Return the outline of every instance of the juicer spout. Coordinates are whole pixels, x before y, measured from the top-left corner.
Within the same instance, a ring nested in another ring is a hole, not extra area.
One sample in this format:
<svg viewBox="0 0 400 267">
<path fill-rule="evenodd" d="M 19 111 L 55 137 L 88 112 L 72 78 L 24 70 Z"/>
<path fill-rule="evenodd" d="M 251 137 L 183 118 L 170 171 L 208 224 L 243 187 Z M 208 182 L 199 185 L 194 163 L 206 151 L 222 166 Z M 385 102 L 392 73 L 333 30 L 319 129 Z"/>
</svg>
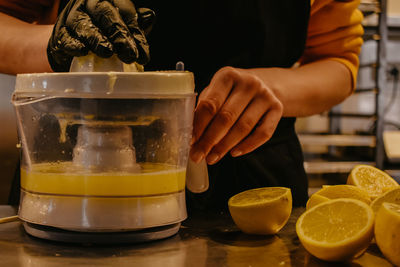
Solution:
<svg viewBox="0 0 400 267">
<path fill-rule="evenodd" d="M 194 193 L 200 193 L 204 192 L 208 189 L 209 185 L 209 179 L 207 165 L 206 161 L 204 159 L 200 163 L 196 163 L 189 158 L 188 161 L 186 180 L 186 186 L 188 190 Z M 184 71 L 184 62 L 180 61 L 176 63 L 176 71 Z"/>
<path fill-rule="evenodd" d="M 202 193 L 206 191 L 208 189 L 209 185 L 209 179 L 207 165 L 206 161 L 203 159 L 200 163 L 196 163 L 189 158 L 188 162 L 186 180 L 186 186 L 188 190 L 194 193 Z"/>
</svg>

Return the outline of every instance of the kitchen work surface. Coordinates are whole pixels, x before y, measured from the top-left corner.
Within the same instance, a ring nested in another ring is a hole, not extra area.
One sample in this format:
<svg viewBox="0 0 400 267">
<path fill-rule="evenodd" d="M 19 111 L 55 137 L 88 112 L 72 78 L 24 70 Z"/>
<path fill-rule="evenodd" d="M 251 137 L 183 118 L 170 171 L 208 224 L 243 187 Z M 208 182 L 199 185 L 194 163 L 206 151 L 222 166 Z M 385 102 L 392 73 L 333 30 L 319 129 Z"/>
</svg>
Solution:
<svg viewBox="0 0 400 267">
<path fill-rule="evenodd" d="M 382 255 L 375 243 L 371 244 L 367 251 L 360 257 L 350 262 L 330 263 L 319 260 L 308 253 L 299 242 L 295 230 L 295 224 L 297 219 L 304 210 L 303 208 L 297 208 L 293 210 L 288 223 L 279 233 L 273 236 L 258 236 L 246 235 L 239 231 L 233 223 L 229 214 L 209 215 L 211 214 L 191 218 L 184 221 L 178 234 L 166 239 L 139 244 L 121 245 L 67 244 L 47 241 L 32 237 L 25 233 L 20 221 L 0 224 L 0 266 L 119 266 L 160 266 L 164 267 L 197 266 L 318 266 L 377 266 L 381 267 L 392 266 Z M 16 209 L 10 206 L 0 206 L 0 217 L 16 215 Z"/>
</svg>

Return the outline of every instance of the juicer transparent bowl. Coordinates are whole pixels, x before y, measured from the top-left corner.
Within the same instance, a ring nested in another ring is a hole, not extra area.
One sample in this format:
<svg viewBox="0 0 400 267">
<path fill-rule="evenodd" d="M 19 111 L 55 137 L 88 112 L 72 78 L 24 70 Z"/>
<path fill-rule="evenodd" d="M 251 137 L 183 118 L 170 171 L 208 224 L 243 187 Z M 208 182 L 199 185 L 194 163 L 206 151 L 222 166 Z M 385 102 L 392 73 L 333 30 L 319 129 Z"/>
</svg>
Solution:
<svg viewBox="0 0 400 267">
<path fill-rule="evenodd" d="M 19 210 L 19 217 L 26 222 L 79 231 L 116 231 L 133 230 L 166 225 L 180 222 L 186 218 L 185 193 L 185 179 L 192 129 L 195 100 L 193 75 L 189 72 L 167 72 L 156 72 L 121 73 L 117 72 L 32 74 L 18 75 L 12 101 L 16 110 L 22 154 L 21 169 L 21 200 Z"/>
</svg>

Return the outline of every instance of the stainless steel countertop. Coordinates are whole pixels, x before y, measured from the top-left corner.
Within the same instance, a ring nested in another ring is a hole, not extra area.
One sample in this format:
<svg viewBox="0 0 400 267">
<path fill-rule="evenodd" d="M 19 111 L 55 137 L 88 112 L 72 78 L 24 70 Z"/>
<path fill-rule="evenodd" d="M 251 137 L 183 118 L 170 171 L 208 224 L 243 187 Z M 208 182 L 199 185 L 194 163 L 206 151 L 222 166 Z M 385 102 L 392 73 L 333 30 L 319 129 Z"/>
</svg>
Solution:
<svg viewBox="0 0 400 267">
<path fill-rule="evenodd" d="M 172 267 L 188 266 L 192 267 L 201 266 L 337 266 L 376 266 L 383 267 L 392 265 L 384 259 L 377 246 L 373 243 L 361 257 L 350 262 L 342 263 L 329 263 L 321 261 L 310 255 L 300 244 L 295 231 L 295 222 L 304 209 L 298 208 L 293 210 L 291 218 L 285 227 L 276 236 L 252 236 L 241 233 L 235 226 L 231 220 L 229 214 L 207 215 L 192 217 L 184 222 L 178 234 L 167 239 L 147 243 L 132 245 L 115 245 L 105 246 L 64 244 L 42 240 L 27 236 L 20 221 L 0 224 L 0 266 L 24 266 L 35 267 L 58 266 L 152 266 Z M 15 215 L 17 210 L 10 206 L 0 206 L 0 217 Z"/>
</svg>

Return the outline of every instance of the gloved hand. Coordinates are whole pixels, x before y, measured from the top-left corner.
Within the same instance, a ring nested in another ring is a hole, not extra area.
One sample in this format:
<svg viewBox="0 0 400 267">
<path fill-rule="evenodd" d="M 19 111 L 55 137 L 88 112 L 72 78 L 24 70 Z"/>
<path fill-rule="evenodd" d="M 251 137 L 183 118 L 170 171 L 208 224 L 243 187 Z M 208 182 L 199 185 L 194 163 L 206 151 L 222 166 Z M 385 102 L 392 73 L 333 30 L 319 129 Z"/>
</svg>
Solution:
<svg viewBox="0 0 400 267">
<path fill-rule="evenodd" d="M 86 55 L 90 50 L 102 58 L 110 57 L 115 52 L 121 61 L 129 64 L 135 61 L 140 64 L 145 65 L 149 60 L 149 47 L 145 35 L 150 31 L 156 16 L 152 10 L 145 8 L 140 8 L 136 11 L 135 7 L 131 0 L 71 0 L 58 17 L 48 44 L 47 53 L 49 62 L 53 70 L 59 72 L 68 71 L 73 57 Z"/>
</svg>

